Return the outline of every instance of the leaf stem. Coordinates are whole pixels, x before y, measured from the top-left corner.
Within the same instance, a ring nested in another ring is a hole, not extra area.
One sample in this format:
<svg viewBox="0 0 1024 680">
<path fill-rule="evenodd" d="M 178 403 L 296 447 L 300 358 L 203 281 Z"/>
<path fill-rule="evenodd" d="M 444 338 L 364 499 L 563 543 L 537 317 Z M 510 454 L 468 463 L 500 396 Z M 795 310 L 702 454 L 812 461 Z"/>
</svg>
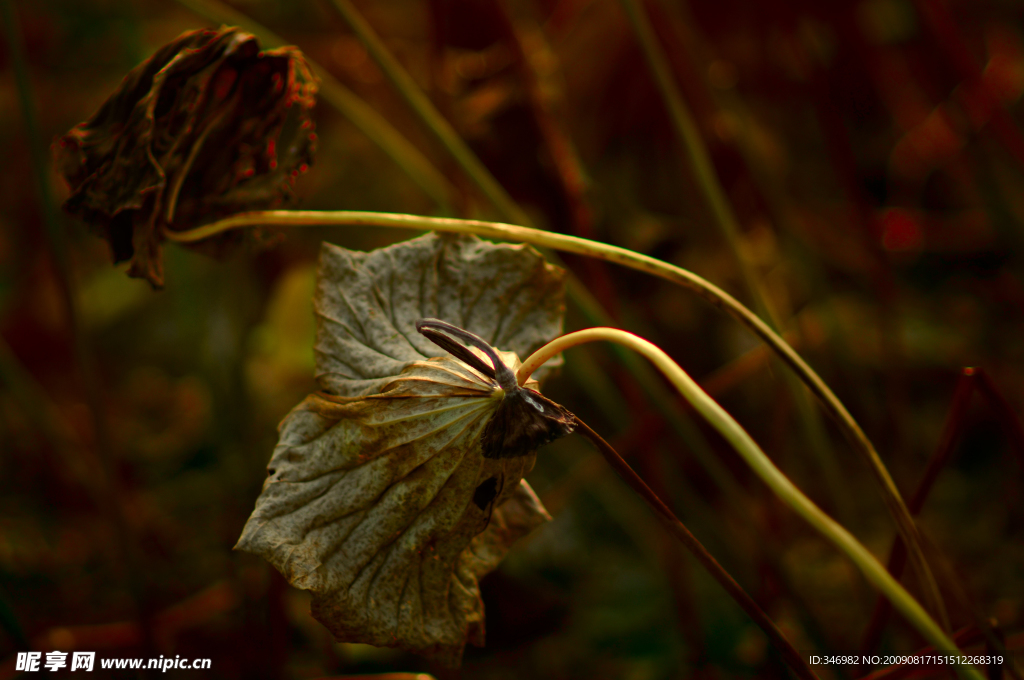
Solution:
<svg viewBox="0 0 1024 680">
<path fill-rule="evenodd" d="M 620 329 L 592 328 L 561 336 L 538 350 L 525 361 L 517 372 L 517 379 L 521 384 L 535 370 L 550 358 L 567 349 L 585 343 L 604 340 L 621 344 L 642 354 L 662 372 L 684 397 L 734 448 L 753 470 L 779 498 L 850 558 L 868 580 L 880 590 L 919 632 L 942 653 L 960 654 L 958 647 L 927 612 L 855 537 L 821 510 L 782 473 L 746 432 L 725 410 L 706 394 L 688 374 L 662 350 L 648 341 Z M 981 680 L 983 676 L 972 666 L 956 666 L 961 677 Z"/>
<path fill-rule="evenodd" d="M 835 420 L 854 448 L 867 462 L 882 492 L 883 497 L 901 535 L 911 549 L 919 554 L 921 542 L 916 526 L 895 484 L 871 442 L 847 409 L 811 367 L 767 324 L 728 293 L 688 270 L 631 250 L 578 237 L 514 225 L 473 220 L 429 217 L 405 214 L 350 211 L 287 211 L 280 210 L 242 213 L 184 232 L 164 231 L 166 239 L 185 243 L 199 241 L 229 230 L 254 226 L 374 226 L 472 234 L 495 239 L 528 243 L 541 247 L 592 257 L 654 275 L 685 287 L 741 323 L 769 346 L 798 376 L 819 400 L 831 417 Z"/>
<path fill-rule="evenodd" d="M 717 561 L 672 511 L 602 437 L 577 417 L 577 432 L 590 440 L 615 471 L 658 515 L 668 529 L 691 553 L 707 571 L 766 634 L 785 662 L 797 677 L 807 680 L 818 680 L 802 655 L 796 650 L 770 618 L 750 596 Z"/>
<path fill-rule="evenodd" d="M 762 279 L 743 244 L 742 227 L 716 171 L 699 126 L 690 110 L 677 82 L 677 75 L 651 22 L 649 9 L 655 5 L 645 5 L 644 0 L 620 0 L 665 105 L 696 182 L 728 247 L 732 253 L 753 303 L 753 309 L 777 331 L 781 331 L 784 325 L 780 310 L 774 305 Z M 811 400 L 789 375 L 783 381 L 791 393 L 804 430 L 807 446 L 819 461 L 832 495 L 839 509 L 846 511 L 849 506 L 841 485 L 836 483 L 840 476 L 834 460 L 828 453 L 828 442 L 824 425 Z M 921 579 L 926 585 L 926 600 L 946 623 L 944 608 L 928 566 L 919 552 L 914 552 L 914 567 L 919 571 L 925 570 Z"/>
</svg>

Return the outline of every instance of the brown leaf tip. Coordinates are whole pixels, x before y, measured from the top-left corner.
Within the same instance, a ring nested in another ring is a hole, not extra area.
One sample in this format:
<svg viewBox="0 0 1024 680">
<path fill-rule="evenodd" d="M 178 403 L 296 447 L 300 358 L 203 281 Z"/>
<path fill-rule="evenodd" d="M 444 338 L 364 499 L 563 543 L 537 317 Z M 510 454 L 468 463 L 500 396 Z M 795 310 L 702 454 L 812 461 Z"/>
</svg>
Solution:
<svg viewBox="0 0 1024 680">
<path fill-rule="evenodd" d="M 311 166 L 317 140 L 311 115 L 319 83 L 299 50 L 293 46 L 261 51 L 257 38 L 234 27 L 186 32 L 128 73 L 118 88 L 89 120 L 79 124 L 53 143 L 54 162 L 72 191 L 63 209 L 89 222 L 93 230 L 110 244 L 115 262 L 131 260 L 129 275 L 148 279 L 155 288 L 164 283 L 160 248 L 164 230 L 182 231 L 236 212 L 272 208 L 291 197 L 291 184 Z M 218 255 L 242 237 L 232 232 L 196 245 Z"/>
</svg>

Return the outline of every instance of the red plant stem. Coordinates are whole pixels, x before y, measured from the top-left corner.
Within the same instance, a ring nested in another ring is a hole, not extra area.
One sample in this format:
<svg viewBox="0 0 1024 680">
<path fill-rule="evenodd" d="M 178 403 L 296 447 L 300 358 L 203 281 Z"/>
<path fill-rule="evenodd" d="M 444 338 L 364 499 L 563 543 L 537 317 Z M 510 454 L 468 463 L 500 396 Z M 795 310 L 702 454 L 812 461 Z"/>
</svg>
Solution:
<svg viewBox="0 0 1024 680">
<path fill-rule="evenodd" d="M 991 379 L 982 368 L 965 367 L 957 384 L 938 447 L 930 460 L 914 494 L 908 500 L 907 507 L 914 516 L 920 512 L 939 474 L 948 462 L 962 433 L 967 409 L 974 390 L 979 391 L 997 411 L 1012 439 L 1018 453 L 1024 452 L 1024 433 L 1013 409 L 1000 393 Z M 877 598 L 861 647 L 865 653 L 871 653 L 879 644 L 882 631 L 892 610 L 891 603 L 883 598 Z M 905 566 L 907 557 L 904 543 L 897 535 L 891 550 L 887 569 L 895 578 L 899 578 Z M 996 631 L 991 630 L 983 624 L 979 634 L 984 637 L 988 646 L 996 648 L 1002 644 L 998 639 L 993 640 L 990 635 L 999 636 Z M 1016 670 L 1011 664 L 1008 669 L 1014 677 L 1019 677 Z M 910 670 L 901 675 L 891 677 L 905 677 Z"/>
<path fill-rule="evenodd" d="M 960 436 L 967 408 L 976 384 L 976 372 L 974 368 L 967 367 L 963 369 L 955 390 L 951 405 L 939 443 L 929 462 L 916 490 L 906 504 L 911 515 L 918 515 L 939 473 L 948 461 Z M 892 604 L 885 597 L 878 597 L 861 643 L 862 652 L 869 653 L 875 649 L 880 642 L 882 630 L 892 611 Z M 906 564 L 906 550 L 903 542 L 898 535 L 894 540 L 886 569 L 898 580 Z"/>
<path fill-rule="evenodd" d="M 915 515 L 919 513 L 939 474 L 950 458 L 963 428 L 967 406 L 977 384 L 977 369 L 970 367 L 964 367 L 955 389 L 949 413 L 937 448 L 929 462 L 916 490 L 908 501 L 908 509 Z"/>
<path fill-rule="evenodd" d="M 705 637 L 695 610 L 694 596 L 690 576 L 690 566 L 686 561 L 680 545 L 670 540 L 658 542 L 657 551 L 667 573 L 670 587 L 674 596 L 675 611 L 680 628 L 688 642 L 689 652 L 689 663 L 695 667 L 699 666 L 705 653 Z M 658 438 L 651 437 L 648 433 L 644 446 L 637 447 L 638 452 L 637 463 L 646 478 L 651 480 L 652 490 L 658 495 L 669 499 L 669 491 L 666 487 L 664 470 Z"/>
<path fill-rule="evenodd" d="M 976 386 L 980 393 L 988 400 L 990 405 L 996 410 L 1005 428 L 1020 462 L 1024 465 L 1024 427 L 1013 408 L 997 388 L 991 376 L 982 368 L 975 368 L 977 381 Z"/>
<path fill-rule="evenodd" d="M 1024 462 L 1024 428 L 1012 407 L 999 391 L 991 377 L 981 368 L 965 367 L 957 384 L 938 447 L 929 462 L 916 490 L 907 503 L 908 510 L 915 516 L 920 512 L 939 474 L 950 458 L 963 429 L 967 407 L 973 393 L 976 389 L 997 412 L 1020 460 Z M 866 654 L 876 649 L 880 641 L 882 631 L 892 610 L 891 602 L 879 596 L 876 600 L 872 614 L 862 640 L 861 648 Z M 906 564 L 906 552 L 904 542 L 897 535 L 891 550 L 887 568 L 894 577 L 899 578 Z"/>
<path fill-rule="evenodd" d="M 765 633 L 786 664 L 796 676 L 804 680 L 817 679 L 803 655 L 799 654 L 774 623 L 749 595 L 715 559 L 668 507 L 602 437 L 577 418 L 577 431 L 591 441 L 615 471 L 656 513 L 668 529 L 691 553 L 708 572 Z"/>
</svg>

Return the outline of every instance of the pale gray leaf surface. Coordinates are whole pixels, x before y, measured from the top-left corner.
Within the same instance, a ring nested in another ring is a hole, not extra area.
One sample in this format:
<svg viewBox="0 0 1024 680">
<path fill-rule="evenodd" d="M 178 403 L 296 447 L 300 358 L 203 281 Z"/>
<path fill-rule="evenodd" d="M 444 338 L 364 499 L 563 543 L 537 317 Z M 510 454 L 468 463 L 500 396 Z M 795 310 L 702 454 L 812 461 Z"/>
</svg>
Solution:
<svg viewBox="0 0 1024 680">
<path fill-rule="evenodd" d="M 387 380 L 399 374 L 408 363 L 439 355 L 438 347 L 416 332 L 414 323 L 421 318 L 438 318 L 473 332 L 492 345 L 524 358 L 561 332 L 564 312 L 564 271 L 547 263 L 532 247 L 524 245 L 496 245 L 474 237 L 430 234 L 369 253 L 355 252 L 325 243 L 321 251 L 315 305 L 318 327 L 315 349 L 318 382 L 324 391 L 344 397 L 376 393 Z M 548 363 L 536 376 L 543 381 L 545 369 L 559 365 L 560 359 Z"/>
<path fill-rule="evenodd" d="M 487 244 L 476 239 L 427 236 L 365 255 L 326 245 L 322 251 L 316 301 L 318 375 L 325 392 L 309 396 L 283 420 L 262 493 L 236 547 L 265 557 L 295 586 L 313 592 L 312 614 L 340 640 L 399 647 L 458 666 L 465 643 L 484 644 L 484 613 L 477 580 L 496 567 L 515 541 L 550 518 L 523 477 L 533 466 L 537 454 L 495 459 L 482 457 L 480 434 L 502 398 L 494 381 L 433 345 L 415 331 L 414 322 L 425 315 L 449 320 L 498 343 L 498 347 L 531 351 L 561 330 L 562 272 L 546 264 L 531 248 Z M 520 364 L 515 352 L 499 351 L 499 358 L 514 370 Z M 487 309 L 495 305 L 507 318 Z"/>
</svg>

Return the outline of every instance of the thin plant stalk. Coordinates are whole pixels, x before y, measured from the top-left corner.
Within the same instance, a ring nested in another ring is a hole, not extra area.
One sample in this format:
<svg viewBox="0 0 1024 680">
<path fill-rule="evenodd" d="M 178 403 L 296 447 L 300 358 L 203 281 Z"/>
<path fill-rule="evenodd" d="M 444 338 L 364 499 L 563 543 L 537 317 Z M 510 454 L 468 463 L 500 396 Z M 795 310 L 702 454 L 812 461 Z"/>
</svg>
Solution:
<svg viewBox="0 0 1024 680">
<path fill-rule="evenodd" d="M 947 466 L 963 433 L 966 412 L 973 394 L 979 387 L 981 381 L 986 375 L 981 368 L 965 367 L 961 372 L 937 447 L 930 459 L 914 493 L 908 500 L 908 507 L 915 516 L 919 514 L 941 471 Z M 963 609 L 972 613 L 976 626 L 984 635 L 988 645 L 1002 653 L 1006 653 L 1004 645 L 997 637 L 985 616 L 967 595 L 962 582 L 942 560 L 936 560 L 937 564 L 946 571 L 944 581 Z M 881 639 L 881 633 L 892 609 L 891 602 L 880 596 L 876 601 L 866 630 L 862 637 L 861 650 L 870 655 L 877 647 Z M 890 550 L 887 569 L 896 580 L 901 577 L 906 561 L 906 548 L 897 535 Z M 1020 679 L 1020 673 L 1011 657 L 1005 667 L 1013 677 Z"/>
<path fill-rule="evenodd" d="M 437 168 L 379 113 L 336 79 L 323 67 L 306 57 L 313 71 L 320 80 L 320 95 L 334 107 L 393 160 L 438 206 L 443 213 L 448 213 L 457 193 L 455 188 Z M 282 46 L 290 43 L 242 13 L 216 0 L 177 0 L 180 4 L 213 22 L 234 25 L 260 37 L 266 46 Z"/>
<path fill-rule="evenodd" d="M 229 230 L 254 226 L 374 226 L 473 234 L 488 238 L 529 243 L 537 246 L 596 258 L 657 276 L 687 288 L 741 323 L 769 346 L 797 375 L 820 401 L 845 434 L 854 448 L 867 462 L 879 485 L 888 510 L 895 520 L 897 528 L 913 554 L 921 552 L 921 541 L 915 524 L 895 484 L 871 442 L 851 414 L 817 374 L 776 332 L 755 314 L 726 292 L 699 276 L 682 268 L 631 250 L 578 237 L 514 225 L 472 220 L 428 217 L 404 214 L 355 211 L 285 211 L 281 210 L 241 213 L 188 231 L 176 232 L 165 230 L 165 237 L 176 242 L 196 242 Z"/>
<path fill-rule="evenodd" d="M 985 398 L 1002 422 L 1019 464 L 1024 465 L 1024 428 L 1014 409 L 1000 391 L 987 371 L 978 366 L 970 369 L 977 379 L 976 388 Z"/>
<path fill-rule="evenodd" d="M 740 231 L 738 220 L 718 179 L 696 123 L 687 107 L 675 82 L 665 54 L 658 42 L 648 17 L 639 0 L 620 0 L 670 115 L 669 116 L 684 149 L 696 182 L 711 210 L 714 219 L 739 265 L 741 275 L 759 313 L 778 327 L 777 316 L 759 279 L 740 242 Z"/>
<path fill-rule="evenodd" d="M 750 596 L 717 561 L 671 510 L 604 439 L 584 422 L 576 418 L 576 432 L 590 440 L 615 471 L 658 515 L 672 535 L 678 539 L 707 571 L 766 634 L 789 668 L 800 678 L 807 680 L 817 679 L 804 657 L 792 645 L 769 617 Z"/>
<path fill-rule="evenodd" d="M 553 174 L 557 178 L 568 213 L 568 232 L 586 238 L 594 238 L 594 212 L 587 199 L 585 172 L 564 123 L 553 109 L 541 85 L 541 77 L 524 44 L 522 33 L 511 15 L 507 0 L 493 0 L 495 17 L 501 41 L 511 52 L 526 103 L 531 113 L 552 166 Z M 620 305 L 608 271 L 600 262 L 587 258 L 581 263 L 587 275 L 588 285 L 612 318 L 618 316 Z M 607 321 L 591 322 L 595 325 L 617 325 Z M 693 437 L 688 437 L 687 442 L 692 443 Z"/>
<path fill-rule="evenodd" d="M 425 127 L 431 131 L 467 176 L 498 211 L 502 219 L 528 227 L 535 226 L 530 217 L 510 196 L 448 122 L 390 51 L 350 0 L 332 0 L 335 7 L 363 44 L 369 54 L 392 83 L 398 93 L 418 116 Z M 570 275 L 568 289 L 570 296 L 593 323 L 610 323 L 605 305 L 598 303 L 588 289 Z M 640 378 L 647 392 L 654 391 L 646 379 Z M 694 440 L 694 431 L 684 436 L 689 441 Z M 564 153 L 560 154 L 552 148 L 552 154 L 563 158 Z M 204 2 L 216 0 L 187 0 L 191 2 Z"/>
<path fill-rule="evenodd" d="M 777 331 L 782 329 L 781 319 L 743 246 L 739 221 L 718 178 L 702 136 L 676 82 L 667 57 L 655 34 L 642 0 L 620 0 L 669 114 L 670 119 L 689 162 L 695 181 L 710 209 L 714 219 L 737 263 L 743 280 L 752 298 L 754 310 Z M 824 427 L 805 392 L 788 376 L 783 380 L 792 395 L 811 451 L 817 454 L 830 486 L 834 486 L 838 477 L 836 466 L 826 453 L 827 441 Z M 937 585 L 917 541 L 910 540 L 911 553 L 924 585 L 926 599 L 948 630 L 948 620 Z M 904 516 L 907 531 L 901 529 L 900 534 L 905 535 L 915 530 Z M 835 497 L 846 510 L 845 496 L 838 492 Z"/>
<path fill-rule="evenodd" d="M 528 216 L 508 195 L 417 86 L 350 2 L 346 0 L 336 0 L 335 5 L 377 63 L 427 128 L 433 132 L 468 176 L 507 219 L 528 226 L 532 224 Z M 447 182 L 415 149 L 379 116 L 323 69 L 310 61 L 322 81 L 321 90 L 325 98 L 392 156 L 441 206 L 444 213 L 447 200 L 430 182 L 435 179 Z M 687 441 L 698 460 L 727 492 L 735 487 L 712 457 L 706 453 L 707 448 L 700 439 L 700 432 L 686 422 L 687 416 L 658 398 L 658 385 L 635 365 L 629 367 L 645 390 L 655 401 L 680 435 Z M 183 4 L 211 19 L 239 25 L 262 38 L 268 43 L 284 44 L 284 40 L 244 15 L 214 0 L 178 0 Z M 579 305 L 591 322 L 600 325 L 612 322 L 602 305 L 596 303 L 590 291 L 570 277 L 568 288 L 571 299 Z M 559 157 L 565 156 L 552 147 L 552 153 Z M 797 397 L 803 406 L 804 400 L 801 392 Z M 445 194 L 452 193 L 448 184 Z"/>
<path fill-rule="evenodd" d="M 370 25 L 349 0 L 331 0 L 334 6 L 365 47 L 367 51 L 391 82 L 399 93 L 469 177 L 506 220 L 525 225 L 531 224 L 528 216 L 507 193 L 432 103 L 408 73 L 391 53 Z"/>
<path fill-rule="evenodd" d="M 932 455 L 913 495 L 909 498 L 908 507 L 915 516 L 919 514 L 928 495 L 939 474 L 948 461 L 960 436 L 964 417 L 975 387 L 974 370 L 967 367 L 962 373 L 955 390 L 953 399 L 936 449 Z M 882 633 L 891 611 L 891 604 L 880 596 L 876 601 L 867 627 L 862 637 L 861 649 L 867 654 L 871 654 L 878 646 L 881 641 Z M 902 576 L 906 561 L 906 551 L 904 543 L 897 536 L 890 550 L 887 569 L 897 580 Z"/>
<path fill-rule="evenodd" d="M 778 179 L 755 150 L 756 145 L 751 130 L 756 127 L 751 114 L 738 95 L 724 90 L 714 92 L 719 108 L 736 119 L 734 143 L 750 173 L 751 179 L 759 186 L 761 194 L 778 224 L 782 233 L 795 234 L 793 210 Z M 807 428 L 808 443 L 815 452 L 831 497 L 838 513 L 843 517 L 852 517 L 855 511 L 850 492 L 843 482 L 842 472 L 834 457 L 826 453 L 827 436 L 823 424 L 814 411 L 812 400 L 802 393 L 797 396 L 797 409 Z M 828 283 L 809 259 L 805 257 L 799 259 L 805 271 L 810 266 L 810 277 L 813 289 L 817 291 L 820 299 L 827 298 Z M 803 246 L 791 238 L 787 248 L 792 256 L 794 248 L 799 251 Z M 684 37 L 685 41 L 692 44 L 700 38 L 689 30 Z"/>
<path fill-rule="evenodd" d="M 645 392 L 650 402 L 659 413 L 687 446 L 689 452 L 715 483 L 726 495 L 734 507 L 745 507 L 745 494 L 729 470 L 714 454 L 709 444 L 689 413 L 682 408 L 678 401 L 651 367 L 634 354 L 614 344 L 611 349 L 617 359 Z M 611 321 L 589 290 L 575 277 L 567 276 L 566 284 L 568 296 L 578 307 L 591 324 L 601 326 L 612 325 Z"/>
<path fill-rule="evenodd" d="M 551 358 L 568 349 L 588 342 L 607 341 L 621 344 L 643 355 L 661 371 L 683 396 L 736 451 L 779 498 L 850 558 L 869 582 L 879 589 L 920 633 L 939 651 L 948 654 L 960 654 L 958 647 L 928 613 L 855 537 L 821 510 L 782 473 L 739 424 L 718 404 L 705 393 L 690 376 L 661 349 L 648 341 L 620 329 L 592 328 L 558 337 L 532 354 L 517 371 L 517 379 L 522 385 L 533 372 Z M 972 666 L 956 666 L 961 677 L 981 680 L 983 676 Z"/>
</svg>

